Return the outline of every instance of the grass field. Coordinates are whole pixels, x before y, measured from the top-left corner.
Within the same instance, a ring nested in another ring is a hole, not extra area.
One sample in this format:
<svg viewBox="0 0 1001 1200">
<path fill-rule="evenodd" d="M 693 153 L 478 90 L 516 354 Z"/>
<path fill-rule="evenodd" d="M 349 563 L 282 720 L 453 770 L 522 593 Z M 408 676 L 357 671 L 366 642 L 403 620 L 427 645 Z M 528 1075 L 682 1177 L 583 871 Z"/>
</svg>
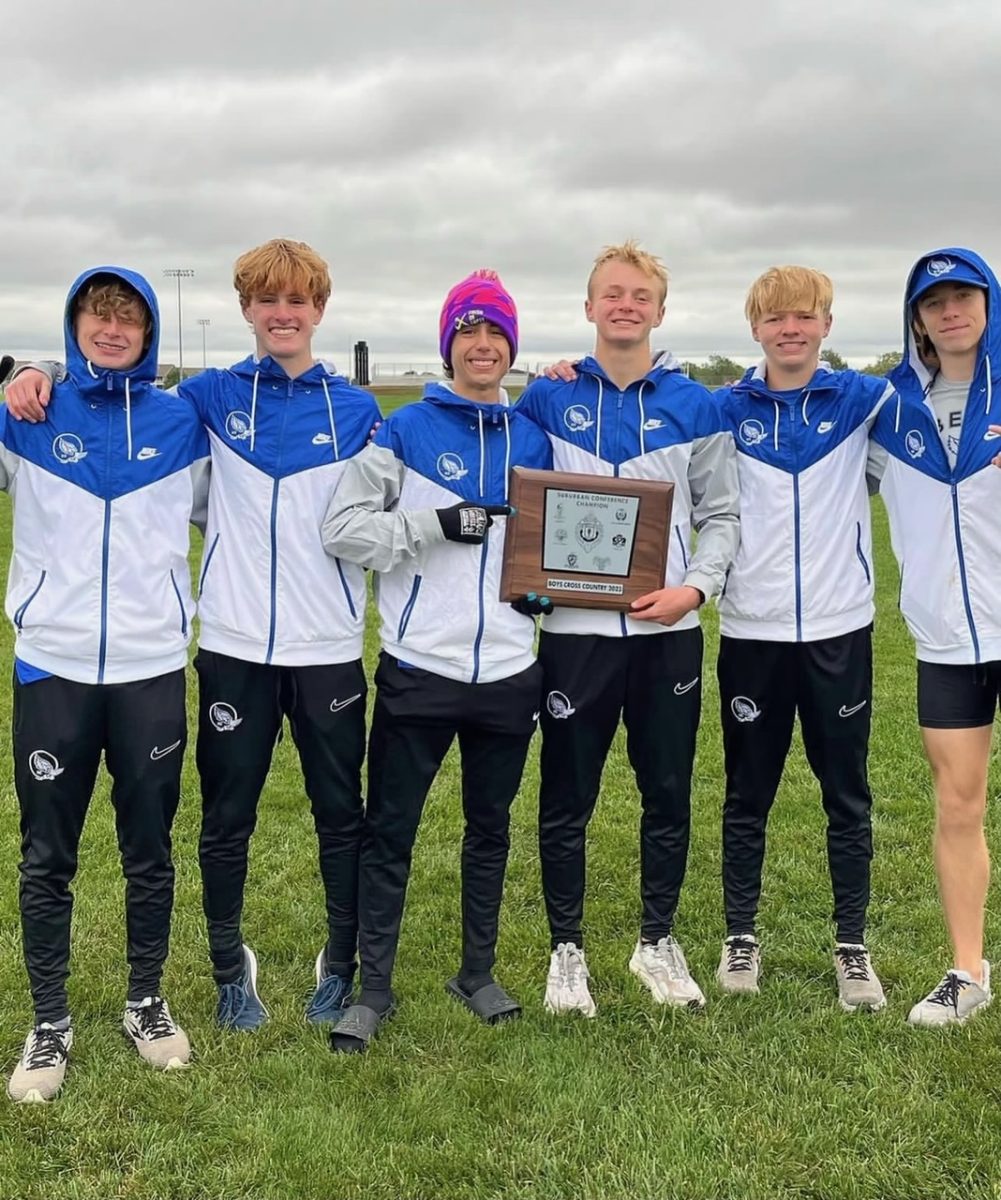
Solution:
<svg viewBox="0 0 1001 1200">
<path fill-rule="evenodd" d="M 71 991 L 76 1042 L 63 1096 L 49 1107 L 0 1104 L 0 1198 L 101 1198 L 495 1198 L 849 1198 L 1001 1197 L 1001 1004 L 962 1031 L 913 1031 L 904 1021 L 910 1003 L 937 981 L 949 958 L 930 864 L 931 794 L 914 720 L 914 655 L 895 607 L 897 585 L 881 504 L 875 504 L 879 605 L 872 761 L 876 841 L 869 943 L 890 999 L 882 1014 L 845 1016 L 835 1002 L 822 815 L 817 790 L 797 742 L 771 823 L 761 923 L 765 973 L 759 998 L 723 998 L 712 980 L 722 935 L 719 818 L 723 784 L 714 671 L 716 619 L 708 613 L 703 721 L 695 779 L 693 843 L 677 931 L 709 1000 L 704 1015 L 659 1011 L 626 970 L 637 928 L 637 800 L 620 741 L 613 748 L 591 833 L 587 925 L 599 1018 L 591 1022 L 548 1019 L 540 1004 L 548 955 L 535 842 L 536 755 L 534 751 L 516 809 L 497 975 L 526 1006 L 522 1022 L 493 1030 L 479 1026 L 442 991 L 457 964 L 459 803 L 453 759 L 434 788 L 419 841 L 397 976 L 400 1011 L 364 1059 L 334 1056 L 302 1018 L 323 917 L 312 829 L 289 739 L 278 747 L 254 842 L 244 932 L 261 960 L 260 988 L 273 1019 L 257 1036 L 223 1035 L 212 1024 L 214 1001 L 201 916 L 196 858 L 199 791 L 190 754 L 176 831 L 178 902 L 165 991 L 197 1048 L 193 1069 L 163 1077 L 144 1068 L 118 1032 L 125 980 L 122 898 L 105 780 L 95 797 L 81 855 Z M 4 753 L 0 790 L 0 1061 L 10 1069 L 32 1017 L 19 946 L 16 896 L 18 837 L 9 755 Z M 998 943 L 998 919 L 990 913 L 987 945 Z M 3 505 L 1 544 L 9 538 L 9 510 Z"/>
</svg>

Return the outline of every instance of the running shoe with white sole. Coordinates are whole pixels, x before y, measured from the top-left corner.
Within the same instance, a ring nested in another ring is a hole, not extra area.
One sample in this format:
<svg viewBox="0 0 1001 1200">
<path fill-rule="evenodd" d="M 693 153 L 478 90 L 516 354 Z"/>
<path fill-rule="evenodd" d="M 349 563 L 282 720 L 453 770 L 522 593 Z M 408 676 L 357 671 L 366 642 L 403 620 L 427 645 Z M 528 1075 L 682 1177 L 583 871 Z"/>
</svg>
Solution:
<svg viewBox="0 0 1001 1200">
<path fill-rule="evenodd" d="M 126 1006 L 123 1018 L 123 1032 L 134 1044 L 141 1058 L 156 1069 L 165 1070 L 181 1069 L 190 1065 L 191 1049 L 188 1037 L 172 1018 L 166 1001 L 160 996 L 151 996 L 143 999 L 139 1004 Z"/>
<path fill-rule="evenodd" d="M 256 957 L 248 945 L 243 945 L 244 967 L 240 976 L 234 983 L 220 985 L 216 1017 L 217 1023 L 221 1028 L 245 1031 L 254 1031 L 264 1024 L 268 1018 L 268 1013 L 257 992 L 257 978 L 258 966 Z"/>
<path fill-rule="evenodd" d="M 552 1013 L 578 1011 L 588 1018 L 596 1017 L 596 1006 L 588 986 L 589 973 L 586 963 L 584 952 L 573 943 L 560 943 L 551 955 L 544 1001 L 545 1010 Z"/>
<path fill-rule="evenodd" d="M 930 1027 L 940 1027 L 952 1024 L 963 1024 L 973 1016 L 987 1007 L 992 999 L 990 984 L 990 965 L 985 959 L 982 963 L 982 982 L 977 984 L 967 972 L 950 969 L 933 991 L 912 1007 L 907 1021 L 913 1026 Z"/>
<path fill-rule="evenodd" d="M 705 1004 L 705 996 L 690 974 L 682 949 L 673 936 L 668 935 L 653 943 L 638 941 L 629 963 L 630 970 L 649 989 L 655 1000 L 663 1004 L 700 1010 Z"/>
<path fill-rule="evenodd" d="M 759 982 L 761 958 L 759 941 L 752 935 L 739 934 L 728 936 L 723 943 L 720 960 L 716 974 L 717 980 L 722 990 L 736 994 L 757 994 L 759 990 Z"/>
<path fill-rule="evenodd" d="M 863 944 L 836 943 L 833 956 L 837 979 L 839 1005 L 844 1010 L 850 1012 L 866 1010 L 875 1012 L 885 1007 L 886 999 L 881 982 L 872 967 L 870 955 Z"/>
<path fill-rule="evenodd" d="M 50 1023 L 43 1022 L 33 1028 L 27 1036 L 21 1057 L 10 1077 L 7 1090 L 10 1098 L 18 1103 L 41 1103 L 49 1101 L 60 1091 L 65 1075 L 68 1056 L 73 1040 L 73 1034 L 70 1028 L 62 1030 L 54 1028 Z"/>
</svg>

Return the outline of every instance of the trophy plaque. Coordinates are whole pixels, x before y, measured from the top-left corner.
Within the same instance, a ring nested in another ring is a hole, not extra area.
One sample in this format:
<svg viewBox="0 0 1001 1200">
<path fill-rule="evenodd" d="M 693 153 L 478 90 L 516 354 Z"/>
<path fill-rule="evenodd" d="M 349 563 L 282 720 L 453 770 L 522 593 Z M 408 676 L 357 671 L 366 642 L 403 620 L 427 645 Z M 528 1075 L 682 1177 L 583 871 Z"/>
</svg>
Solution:
<svg viewBox="0 0 1001 1200">
<path fill-rule="evenodd" d="M 550 597 L 554 605 L 626 611 L 637 597 L 664 587 L 674 484 L 669 482 L 513 467 L 508 498 L 515 511 L 507 521 L 500 600 L 511 601 L 532 592 Z"/>
</svg>

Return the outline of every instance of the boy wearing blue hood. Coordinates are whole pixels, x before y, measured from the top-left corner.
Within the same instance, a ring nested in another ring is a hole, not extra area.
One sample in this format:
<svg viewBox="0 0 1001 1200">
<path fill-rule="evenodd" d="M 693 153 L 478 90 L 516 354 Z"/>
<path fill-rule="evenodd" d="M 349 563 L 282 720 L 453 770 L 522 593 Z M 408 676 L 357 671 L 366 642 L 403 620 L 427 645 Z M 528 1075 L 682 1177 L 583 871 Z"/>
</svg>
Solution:
<svg viewBox="0 0 1001 1200">
<path fill-rule="evenodd" d="M 394 1006 L 391 984 L 414 842 L 427 793 L 451 742 L 459 738 L 465 829 L 462 848 L 462 958 L 459 973 L 446 985 L 448 992 L 488 1024 L 519 1015 L 520 1008 L 492 976 L 509 839 L 509 817 L 538 715 L 541 673 L 533 651 L 536 602 L 507 605 L 498 600 L 510 467 L 551 467 L 548 441 L 535 425 L 509 406 L 501 384 L 517 350 L 517 317 L 513 302 L 493 272 L 480 271 L 460 282 L 447 296 L 440 319 L 440 348 L 451 383 L 427 385 L 422 400 L 393 414 L 347 469 L 322 527 L 327 552 L 376 571 L 375 590 L 381 621 L 382 652 L 375 679 L 377 690 L 368 755 L 369 773 L 359 895 L 362 993 L 332 1032 L 333 1050 L 360 1053 Z"/>
<path fill-rule="evenodd" d="M 756 934 L 767 820 L 780 781 L 798 712 L 807 759 L 822 788 L 836 931 L 833 958 L 841 1007 L 849 1011 L 882 1009 L 886 999 L 864 943 L 872 851 L 871 806 L 867 767 L 872 681 L 873 580 L 869 504 L 865 479 L 870 430 L 891 388 L 883 381 L 851 371 L 834 371 L 819 359 L 821 344 L 830 330 L 833 289 L 828 276 L 805 267 L 785 266 L 768 269 L 749 289 L 745 312 L 765 360 L 736 384 L 717 393 L 738 450 L 741 508 L 741 543 L 719 603 L 721 636 L 718 666 L 726 780 L 723 820 L 723 875 L 726 933 L 716 979 L 729 992 L 757 993 L 761 954 Z"/>
<path fill-rule="evenodd" d="M 540 379 L 529 387 L 516 409 L 539 425 L 550 438 L 556 469 L 675 482 L 666 585 L 634 602 L 630 614 L 560 607 L 543 620 L 539 657 L 544 670 L 539 831 L 543 886 L 551 936 L 551 954 L 545 996 L 547 1010 L 595 1015 L 582 937 L 586 830 L 598 796 L 603 767 L 621 716 L 628 731 L 627 749 L 643 802 L 640 830 L 642 921 L 629 966 L 658 1002 L 699 1009 L 705 1001 L 672 930 L 686 866 L 689 839 L 691 778 L 701 705 L 702 636 L 697 609 L 720 590 L 739 539 L 736 466 L 732 435 L 723 428 L 720 411 L 707 390 L 684 376 L 676 359 L 664 355 L 651 367 L 650 334 L 663 320 L 668 276 L 660 260 L 630 242 L 603 250 L 589 275 L 585 313 L 596 329 L 596 353 L 578 364 L 578 378 L 569 383 Z"/>
<path fill-rule="evenodd" d="M 961 1024 L 991 1003 L 990 964 L 983 957 L 984 914 L 990 867 L 984 831 L 987 779 L 993 724 L 1001 691 L 1001 602 L 999 598 L 997 558 L 1001 537 L 1001 481 L 992 465 L 1001 414 L 1001 291 L 994 273 L 981 257 L 967 249 L 948 247 L 922 256 L 911 270 L 905 292 L 903 359 L 889 376 L 899 396 L 882 411 L 872 435 L 883 452 L 874 467 L 888 511 L 893 547 L 901 568 L 900 607 L 917 647 L 917 715 L 933 778 L 936 800 L 934 855 L 941 898 L 955 961 L 937 986 L 911 1009 L 908 1020 L 918 1026 Z"/>
<path fill-rule="evenodd" d="M 158 346 L 158 313 L 154 294 L 142 276 L 105 266 L 83 274 L 69 291 L 65 322 L 68 377 L 56 386 L 46 424 L 16 424 L 0 409 L 0 483 L 14 501 L 13 549 L 5 609 L 15 628 L 13 756 L 22 832 L 20 903 L 24 949 L 36 1019 L 7 1088 L 15 1101 L 48 1101 L 60 1090 L 73 1037 L 67 1000 L 73 879 L 82 829 L 102 753 L 112 780 L 111 796 L 126 884 L 125 909 L 130 980 L 122 1026 L 144 1060 L 163 1070 L 187 1065 L 191 1048 L 159 991 L 168 944 L 174 880 L 170 833 L 179 798 L 181 764 L 186 740 L 184 671 L 194 606 L 188 569 L 189 519 L 203 504 L 208 445 L 200 423 L 188 403 L 154 388 Z"/>
<path fill-rule="evenodd" d="M 363 570 L 325 555 L 319 527 L 347 460 L 364 446 L 380 412 L 371 396 L 313 360 L 312 339 L 332 290 L 325 261 L 305 243 L 275 238 L 243 254 L 234 265 L 234 286 L 255 339 L 255 353 L 227 370 L 210 369 L 180 383 L 179 393 L 199 415 L 209 435 L 213 466 L 199 592 L 199 724 L 196 755 L 202 786 L 203 819 L 199 850 L 211 960 L 218 990 L 217 1021 L 223 1028 L 254 1031 L 269 1015 L 257 991 L 257 960 L 241 929 L 249 846 L 274 748 L 287 717 L 298 752 L 316 828 L 326 910 L 326 937 L 315 958 L 315 989 L 307 1005 L 306 1018 L 317 1025 L 336 1020 L 351 989 L 357 936 L 357 868 L 363 809 L 360 775 L 365 745 L 365 678 L 361 661 L 366 592 Z M 7 398 L 29 420 L 45 414 L 32 404 L 36 374 L 30 384 L 15 379 Z"/>
</svg>

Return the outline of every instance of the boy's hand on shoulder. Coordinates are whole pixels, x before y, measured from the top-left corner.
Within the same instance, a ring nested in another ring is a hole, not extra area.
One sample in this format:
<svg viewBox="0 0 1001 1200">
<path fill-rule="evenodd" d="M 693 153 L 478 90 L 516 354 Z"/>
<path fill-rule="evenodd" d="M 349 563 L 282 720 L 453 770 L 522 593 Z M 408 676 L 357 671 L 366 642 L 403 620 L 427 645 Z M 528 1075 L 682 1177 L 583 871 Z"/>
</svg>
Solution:
<svg viewBox="0 0 1001 1200">
<path fill-rule="evenodd" d="M 578 374 L 572 362 L 563 358 L 554 364 L 544 367 L 542 374 L 551 381 L 573 382 L 578 378 Z"/>
<path fill-rule="evenodd" d="M 658 622 L 666 626 L 671 626 L 690 612 L 698 608 L 705 601 L 702 592 L 697 588 L 689 586 L 663 588 L 644 595 L 633 601 L 628 615 L 634 619 Z"/>
<path fill-rule="evenodd" d="M 26 420 L 30 423 L 37 423 L 46 420 L 45 407 L 49 402 L 51 391 L 51 384 L 46 374 L 33 368 L 26 368 L 5 388 L 6 404 L 9 412 L 17 421 Z"/>
</svg>

